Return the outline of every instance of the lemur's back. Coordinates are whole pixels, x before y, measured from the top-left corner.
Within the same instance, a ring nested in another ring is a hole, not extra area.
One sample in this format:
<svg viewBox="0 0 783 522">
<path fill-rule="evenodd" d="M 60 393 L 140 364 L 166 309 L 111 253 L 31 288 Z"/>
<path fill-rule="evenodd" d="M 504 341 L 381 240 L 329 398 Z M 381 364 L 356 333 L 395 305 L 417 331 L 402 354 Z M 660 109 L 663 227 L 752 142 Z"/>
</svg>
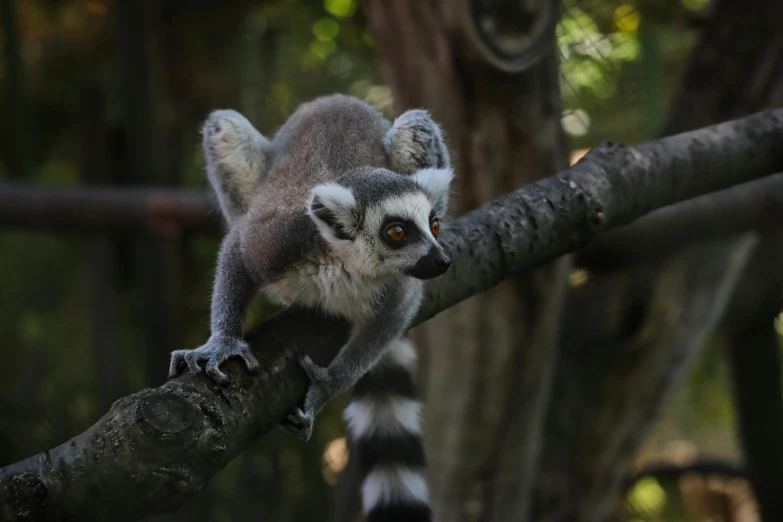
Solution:
<svg viewBox="0 0 783 522">
<path fill-rule="evenodd" d="M 332 95 L 314 100 L 301 106 L 278 132 L 271 144 L 273 152 L 269 171 L 260 183 L 245 224 L 245 244 L 253 260 L 263 259 L 268 273 L 275 279 L 304 258 L 324 255 L 327 249 L 313 222 L 306 214 L 307 199 L 313 187 L 336 179 L 345 173 L 359 168 L 388 166 L 388 161 L 383 145 L 383 139 L 391 124 L 374 108 L 361 100 L 341 95 Z"/>
<path fill-rule="evenodd" d="M 348 171 L 361 167 L 389 167 L 383 144 L 383 139 L 391 124 L 374 108 L 361 100 L 341 95 L 335 95 L 317 99 L 301 106 L 278 132 L 272 143 L 275 153 L 268 177 L 259 186 L 259 201 L 263 207 L 276 207 L 279 211 L 294 210 L 302 213 L 309 192 L 315 185 L 333 180 Z"/>
</svg>

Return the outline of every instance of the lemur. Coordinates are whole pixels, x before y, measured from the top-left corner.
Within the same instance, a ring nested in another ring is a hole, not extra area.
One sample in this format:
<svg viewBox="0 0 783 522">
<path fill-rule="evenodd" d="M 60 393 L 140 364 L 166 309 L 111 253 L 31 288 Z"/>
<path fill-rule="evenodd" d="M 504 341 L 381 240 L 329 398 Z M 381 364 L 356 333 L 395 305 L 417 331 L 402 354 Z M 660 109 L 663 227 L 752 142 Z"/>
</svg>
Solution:
<svg viewBox="0 0 783 522">
<path fill-rule="evenodd" d="M 353 397 L 344 414 L 361 471 L 363 509 L 369 521 L 430 521 L 420 422 L 421 404 L 416 395 L 411 370 L 416 358 L 414 348 L 403 336 L 419 308 L 425 280 L 446 273 L 451 261 L 439 244 L 440 220 L 444 217 L 453 173 L 441 129 L 424 110 L 409 110 L 391 122 L 368 104 L 353 97 L 333 95 L 302 104 L 269 142 L 243 115 L 229 109 L 212 112 L 202 130 L 208 177 L 229 227 L 219 254 L 211 308 L 211 337 L 198 349 L 172 351 L 169 376 L 176 376 L 185 364 L 192 372 L 204 372 L 222 384 L 229 379 L 219 368 L 229 357 L 240 357 L 251 372 L 259 367 L 242 335 L 245 309 L 258 289 L 285 304 L 312 307 L 347 319 L 352 325 L 350 337 L 327 368 L 316 365 L 306 354 L 297 357 L 310 382 L 304 402 L 282 426 L 305 441 L 311 437 L 314 417 L 329 399 L 354 385 Z"/>
</svg>

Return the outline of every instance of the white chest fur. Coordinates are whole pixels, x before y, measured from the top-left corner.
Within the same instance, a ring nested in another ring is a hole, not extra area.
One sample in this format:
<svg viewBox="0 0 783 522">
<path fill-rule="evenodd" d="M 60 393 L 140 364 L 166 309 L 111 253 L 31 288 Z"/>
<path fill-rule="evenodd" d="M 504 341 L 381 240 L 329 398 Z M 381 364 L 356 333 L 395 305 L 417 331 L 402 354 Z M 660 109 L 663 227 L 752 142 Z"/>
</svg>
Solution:
<svg viewBox="0 0 783 522">
<path fill-rule="evenodd" d="M 381 280 L 358 276 L 347 272 L 340 263 L 323 264 L 312 261 L 306 261 L 287 273 L 280 279 L 263 290 L 287 305 L 295 304 L 312 308 L 319 308 L 328 313 L 344 317 L 353 322 L 360 322 L 369 318 L 376 309 L 384 285 L 389 279 Z"/>
</svg>

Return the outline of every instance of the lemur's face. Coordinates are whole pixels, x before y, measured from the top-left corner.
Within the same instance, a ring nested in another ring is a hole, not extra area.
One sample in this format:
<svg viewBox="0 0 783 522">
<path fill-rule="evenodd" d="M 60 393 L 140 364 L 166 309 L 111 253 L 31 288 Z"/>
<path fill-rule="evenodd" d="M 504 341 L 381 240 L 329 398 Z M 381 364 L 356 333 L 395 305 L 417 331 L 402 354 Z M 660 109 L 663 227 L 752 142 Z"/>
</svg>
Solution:
<svg viewBox="0 0 783 522">
<path fill-rule="evenodd" d="M 438 241 L 441 226 L 440 221 L 445 214 L 449 187 L 453 174 L 450 169 L 425 169 L 410 175 L 402 175 L 383 170 L 369 170 L 353 173 L 336 183 L 321 185 L 315 188 L 309 206 L 311 216 L 332 248 L 341 258 L 349 271 L 372 277 L 403 274 L 420 279 L 434 278 L 446 272 L 451 263 Z"/>
</svg>

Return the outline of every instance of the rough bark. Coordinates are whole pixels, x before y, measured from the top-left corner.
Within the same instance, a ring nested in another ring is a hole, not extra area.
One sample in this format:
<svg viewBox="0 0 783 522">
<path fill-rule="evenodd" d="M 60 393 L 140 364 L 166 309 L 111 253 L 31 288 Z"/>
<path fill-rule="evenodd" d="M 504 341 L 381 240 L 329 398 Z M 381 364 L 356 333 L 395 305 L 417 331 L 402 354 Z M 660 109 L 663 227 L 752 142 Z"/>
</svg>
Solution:
<svg viewBox="0 0 783 522">
<path fill-rule="evenodd" d="M 226 363 L 234 381 L 223 389 L 203 377 L 184 376 L 117 401 L 109 412 L 88 430 L 60 446 L 0 470 L 0 514 L 6 520 L 132 520 L 148 514 L 170 510 L 201 490 L 209 479 L 252 440 L 270 430 L 303 399 L 307 381 L 292 356 L 296 350 L 305 348 L 324 364 L 341 345 L 347 334 L 347 324 L 302 310 L 290 310 L 256 328 L 248 337 L 264 368 L 258 376 L 249 376 L 236 360 Z M 773 111 L 699 131 L 632 147 L 614 146 L 596 149 L 575 167 L 500 198 L 449 223 L 442 236 L 453 261 L 453 272 L 431 283 L 415 325 L 502 280 L 552 260 L 584 244 L 598 232 L 620 226 L 660 206 L 743 181 L 783 170 L 783 111 Z"/>
</svg>

